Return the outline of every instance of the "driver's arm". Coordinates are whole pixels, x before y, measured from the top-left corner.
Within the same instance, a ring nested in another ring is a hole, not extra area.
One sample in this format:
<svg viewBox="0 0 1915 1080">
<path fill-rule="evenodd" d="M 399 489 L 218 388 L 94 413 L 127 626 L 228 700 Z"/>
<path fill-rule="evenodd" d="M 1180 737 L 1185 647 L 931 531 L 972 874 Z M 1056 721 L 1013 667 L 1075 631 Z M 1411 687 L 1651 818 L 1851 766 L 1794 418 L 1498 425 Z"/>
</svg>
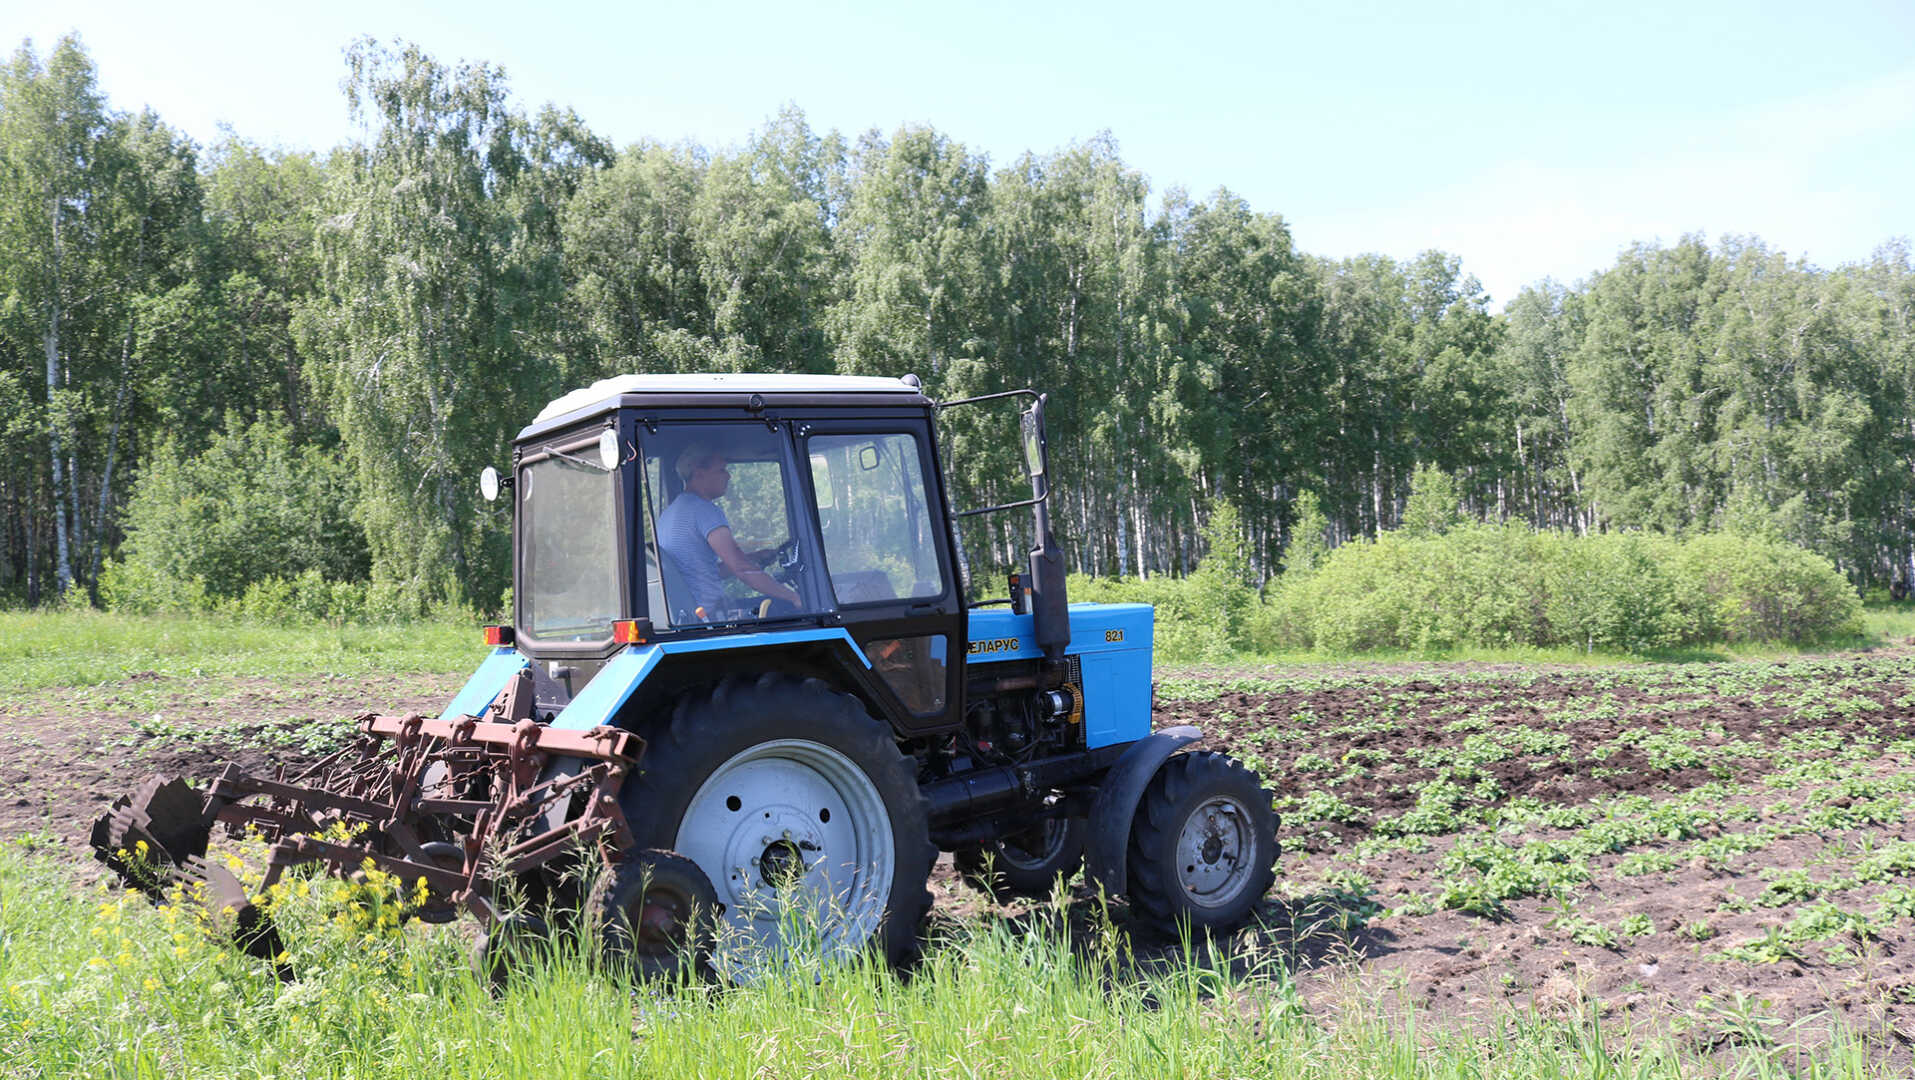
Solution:
<svg viewBox="0 0 1915 1080">
<path fill-rule="evenodd" d="M 795 590 L 775 581 L 740 548 L 728 526 L 720 526 L 707 533 L 707 541 L 726 569 L 743 583 L 764 595 L 786 600 L 798 606 L 801 602 Z"/>
</svg>

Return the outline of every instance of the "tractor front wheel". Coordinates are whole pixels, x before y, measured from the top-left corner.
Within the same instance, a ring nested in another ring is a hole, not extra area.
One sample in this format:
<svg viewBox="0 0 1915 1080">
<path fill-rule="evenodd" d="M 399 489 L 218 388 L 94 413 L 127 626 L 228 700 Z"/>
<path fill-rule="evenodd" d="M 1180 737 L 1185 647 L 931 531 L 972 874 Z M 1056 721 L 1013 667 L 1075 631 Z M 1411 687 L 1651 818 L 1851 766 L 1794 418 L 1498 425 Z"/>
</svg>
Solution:
<svg viewBox="0 0 1915 1080">
<path fill-rule="evenodd" d="M 1148 785 L 1133 820 L 1128 851 L 1128 891 L 1132 909 L 1156 932 L 1174 936 L 1185 926 L 1198 933 L 1229 931 L 1245 923 L 1272 884 L 1278 849 L 1271 793 L 1260 785 L 1257 775 L 1225 754 L 1193 751 L 1168 758 Z"/>
<path fill-rule="evenodd" d="M 927 812 L 912 760 L 901 753 L 889 728 L 871 717 L 858 700 L 816 680 L 769 674 L 753 680 L 729 679 L 678 700 L 668 722 L 644 733 L 649 743 L 640 764 L 621 790 L 620 801 L 638 847 L 671 850 L 692 861 L 711 882 L 724 915 L 715 928 L 711 967 L 734 982 L 757 978 L 792 954 L 836 959 L 875 943 L 888 963 L 899 963 L 914 943 L 928 895 L 925 888 L 935 851 L 929 842 Z"/>
</svg>

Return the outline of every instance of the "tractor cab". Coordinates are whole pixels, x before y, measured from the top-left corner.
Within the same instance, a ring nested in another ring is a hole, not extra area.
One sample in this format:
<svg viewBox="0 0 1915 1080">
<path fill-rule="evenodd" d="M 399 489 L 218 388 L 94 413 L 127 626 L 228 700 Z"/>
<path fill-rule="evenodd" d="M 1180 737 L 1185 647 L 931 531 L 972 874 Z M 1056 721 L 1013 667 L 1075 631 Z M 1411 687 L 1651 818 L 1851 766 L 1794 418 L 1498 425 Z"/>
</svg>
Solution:
<svg viewBox="0 0 1915 1080">
<path fill-rule="evenodd" d="M 954 725 L 961 673 L 951 660 L 965 649 L 966 614 L 932 425 L 933 406 L 912 380 L 768 375 L 738 376 L 631 375 L 606 380 L 554 402 L 516 439 L 511 490 L 515 513 L 515 645 L 533 663 L 539 708 L 557 715 L 626 642 L 614 638 L 617 623 L 642 624 L 645 640 L 686 650 L 698 642 L 794 642 L 831 674 L 869 684 L 874 705 L 904 731 Z M 687 677 L 702 677 L 711 664 L 691 660 Z M 815 635 L 827 629 L 845 647 L 837 651 Z"/>
</svg>

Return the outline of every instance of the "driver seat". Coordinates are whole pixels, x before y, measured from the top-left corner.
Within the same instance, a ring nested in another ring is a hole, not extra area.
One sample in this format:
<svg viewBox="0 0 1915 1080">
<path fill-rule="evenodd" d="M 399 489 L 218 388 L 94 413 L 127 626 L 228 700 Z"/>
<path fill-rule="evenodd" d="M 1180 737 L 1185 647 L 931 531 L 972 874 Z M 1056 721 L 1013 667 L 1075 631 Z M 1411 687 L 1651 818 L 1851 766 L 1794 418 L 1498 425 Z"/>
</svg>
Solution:
<svg viewBox="0 0 1915 1080">
<path fill-rule="evenodd" d="M 694 612 L 696 605 L 691 600 L 691 591 L 675 561 L 663 548 L 652 544 L 647 544 L 656 557 L 655 562 L 662 574 L 662 582 L 652 583 L 662 585 L 662 595 L 659 599 L 660 606 L 669 613 L 671 626 L 686 625 L 702 622 Z"/>
</svg>

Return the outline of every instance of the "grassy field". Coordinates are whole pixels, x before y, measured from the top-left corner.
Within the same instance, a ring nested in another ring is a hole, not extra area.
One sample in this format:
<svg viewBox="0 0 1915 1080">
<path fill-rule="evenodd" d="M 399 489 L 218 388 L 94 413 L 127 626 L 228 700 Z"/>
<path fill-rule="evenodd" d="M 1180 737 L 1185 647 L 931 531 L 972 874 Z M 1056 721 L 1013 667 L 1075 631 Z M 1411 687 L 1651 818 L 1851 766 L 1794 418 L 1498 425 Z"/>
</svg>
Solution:
<svg viewBox="0 0 1915 1080">
<path fill-rule="evenodd" d="M 1528 655 L 1524 666 L 1334 657 L 1276 668 L 1251 657 L 1227 670 L 1160 671 L 1158 724 L 1192 721 L 1264 771 L 1286 816 L 1280 884 L 1254 930 L 1209 949 L 1148 947 L 1083 892 L 1032 908 L 995 908 L 943 874 L 923 959 L 908 973 L 799 965 L 790 979 L 744 987 L 636 988 L 592 969 L 581 946 L 562 949 L 496 996 L 468 972 L 469 927 L 381 926 L 360 895 L 337 895 L 325 884 L 281 901 L 290 981 L 210 940 L 187 915 L 100 887 L 72 842 L 77 820 L 148 764 L 210 766 L 239 752 L 301 756 L 274 733 L 338 720 L 360 699 L 422 708 L 451 690 L 481 652 L 473 626 L 291 627 L 105 616 L 0 614 L 0 718 L 17 744 L 0 777 L 23 798 L 78 760 L 95 768 L 58 797 L 67 818 L 27 805 L 0 822 L 0 1076 L 1111 1076 L 1436 1077 L 1905 1076 L 1915 987 L 1915 868 L 1915 664 L 1902 653 L 1820 660 L 1781 650 L 1704 664 Z M 1896 645 L 1915 633 L 1915 614 L 1871 607 L 1869 645 Z"/>
<path fill-rule="evenodd" d="M 0 690 L 90 686 L 147 673 L 185 677 L 398 674 L 469 671 L 481 653 L 476 624 L 464 621 L 423 621 L 392 625 L 272 624 L 233 619 L 186 616 L 129 616 L 98 612 L 29 612 L 0 610 Z M 1357 654 L 1292 653 L 1237 656 L 1231 666 L 1287 666 L 1356 660 L 1368 663 L 1447 661 L 1592 666 L 1647 662 L 1679 663 L 1783 657 L 1809 651 L 1782 645 L 1752 645 L 1640 655 L 1592 653 L 1571 649 L 1458 649 L 1434 653 L 1376 652 Z M 1859 649 L 1901 643 L 1915 637 L 1915 606 L 1879 602 L 1865 607 L 1863 636 L 1812 650 Z"/>
<path fill-rule="evenodd" d="M 1483 1028 L 1432 1028 L 1383 1004 L 1321 1019 L 1303 1005 L 1278 956 L 1225 946 L 1212 956 L 1190 949 L 1144 966 L 1126 956 L 1126 939 L 1104 928 L 1074 936 L 1056 908 L 945 927 L 906 976 L 857 964 L 824 968 L 798 962 L 791 977 L 737 988 L 634 986 L 591 965 L 589 943 L 561 945 L 497 995 L 469 972 L 464 939 L 453 928 L 368 928 L 367 908 L 327 897 L 323 887 L 279 904 L 278 917 L 289 932 L 289 981 L 209 940 L 186 911 L 103 890 L 82 898 L 61 874 L 12 854 L 0 859 L 0 1073 L 44 1077 L 611 1077 L 1032 1077 L 1604 1078 L 1709 1075 L 1856 1077 L 1875 1075 L 1866 1046 L 1842 1040 L 1810 1054 L 1745 1054 L 1697 1063 L 1674 1051 L 1605 1032 L 1597 1019 L 1562 1021 L 1521 1016 Z"/>
<path fill-rule="evenodd" d="M 393 625 L 266 624 L 241 620 L 184 616 L 128 616 L 97 612 L 39 613 L 0 610 L 0 690 L 93 686 L 144 674 L 189 678 L 236 676 L 268 678 L 295 675 L 356 675 L 434 673 L 469 670 L 483 651 L 475 624 L 425 621 Z"/>
</svg>

